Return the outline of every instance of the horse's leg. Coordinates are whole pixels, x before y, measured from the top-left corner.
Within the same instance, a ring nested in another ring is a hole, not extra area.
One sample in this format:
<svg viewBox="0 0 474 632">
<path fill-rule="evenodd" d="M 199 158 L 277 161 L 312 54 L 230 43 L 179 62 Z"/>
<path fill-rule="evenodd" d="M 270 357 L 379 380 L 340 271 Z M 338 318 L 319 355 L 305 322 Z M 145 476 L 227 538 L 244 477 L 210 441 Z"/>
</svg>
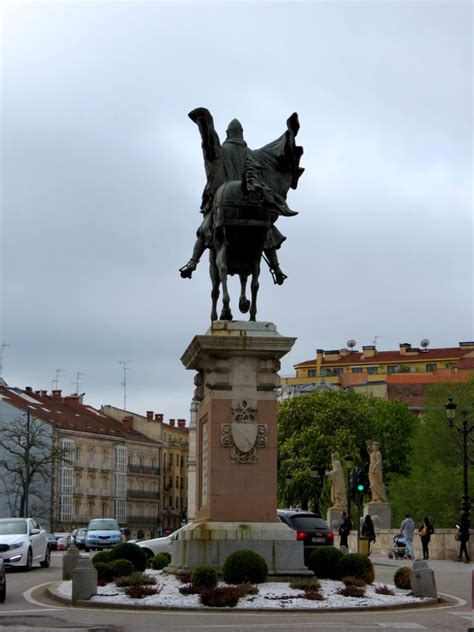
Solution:
<svg viewBox="0 0 474 632">
<path fill-rule="evenodd" d="M 257 296 L 259 288 L 260 261 L 261 260 L 256 259 L 253 264 L 252 267 L 251 292 L 251 297 L 250 316 L 249 321 L 256 321 L 257 305 Z"/>
<path fill-rule="evenodd" d="M 211 296 L 212 301 L 211 316 L 211 321 L 214 321 L 218 319 L 217 312 L 217 303 L 220 293 L 219 288 L 220 282 L 218 270 L 216 264 L 216 258 L 215 251 L 211 247 L 209 256 L 210 268 L 210 276 L 212 285 Z"/>
<path fill-rule="evenodd" d="M 225 240 L 225 236 L 217 249 L 216 256 L 216 261 L 220 279 L 222 286 L 222 302 L 223 306 L 221 311 L 220 320 L 232 320 L 233 318 L 230 306 L 230 299 L 228 291 L 227 282 L 228 267 L 227 266 L 227 249 Z"/>
<path fill-rule="evenodd" d="M 240 274 L 241 292 L 239 302 L 239 308 L 241 313 L 248 313 L 250 306 L 250 301 L 246 297 L 246 290 L 248 275 Z"/>
</svg>

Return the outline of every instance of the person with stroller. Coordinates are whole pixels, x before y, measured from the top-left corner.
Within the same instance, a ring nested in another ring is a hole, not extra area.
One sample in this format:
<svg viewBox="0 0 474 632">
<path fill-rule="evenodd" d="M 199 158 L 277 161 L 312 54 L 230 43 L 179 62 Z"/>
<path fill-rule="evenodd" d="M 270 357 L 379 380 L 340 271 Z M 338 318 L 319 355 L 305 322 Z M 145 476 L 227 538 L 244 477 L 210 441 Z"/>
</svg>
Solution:
<svg viewBox="0 0 474 632">
<path fill-rule="evenodd" d="M 414 560 L 413 542 L 415 530 L 415 523 L 408 512 L 401 524 L 400 528 L 400 532 L 404 539 L 406 544 L 406 555 L 407 559 Z"/>
<path fill-rule="evenodd" d="M 470 563 L 470 558 L 469 553 L 467 547 L 467 543 L 470 538 L 470 524 L 469 515 L 467 512 L 463 511 L 460 516 L 459 523 L 457 526 L 458 530 L 456 539 L 460 542 L 460 548 L 459 552 L 458 561 L 462 561 L 463 553 L 465 557 L 465 563 Z"/>
<path fill-rule="evenodd" d="M 434 532 L 434 529 L 430 522 L 428 517 L 425 517 L 423 521 L 420 525 L 418 529 L 422 545 L 423 559 L 429 559 L 429 544 L 431 536 Z"/>
<path fill-rule="evenodd" d="M 344 510 L 341 514 L 341 522 L 339 528 L 340 542 L 340 546 L 348 548 L 348 537 L 350 533 L 352 526 L 351 521 Z"/>
<path fill-rule="evenodd" d="M 370 547 L 371 543 L 376 541 L 375 530 L 373 522 L 371 517 L 368 513 L 364 519 L 364 521 L 361 530 L 361 535 L 369 540 L 369 547 L 368 552 L 370 555 Z"/>
</svg>

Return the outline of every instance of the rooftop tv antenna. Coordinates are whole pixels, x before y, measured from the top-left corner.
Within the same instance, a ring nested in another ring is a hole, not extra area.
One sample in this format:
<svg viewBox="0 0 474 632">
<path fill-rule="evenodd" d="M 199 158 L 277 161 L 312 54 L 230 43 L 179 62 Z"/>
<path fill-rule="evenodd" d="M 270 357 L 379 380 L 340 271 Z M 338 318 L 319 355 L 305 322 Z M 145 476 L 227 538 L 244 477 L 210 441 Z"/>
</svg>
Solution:
<svg viewBox="0 0 474 632">
<path fill-rule="evenodd" d="M 75 392 L 78 396 L 79 394 L 80 378 L 85 374 L 78 371 L 77 373 L 76 371 L 76 390 Z"/>
<path fill-rule="evenodd" d="M 119 365 L 123 365 L 123 380 L 121 383 L 124 389 L 124 408 L 125 412 L 127 410 L 126 406 L 127 386 L 127 371 L 128 369 L 127 364 L 131 363 L 129 362 L 131 361 L 119 361 Z"/>
<path fill-rule="evenodd" d="M 421 340 L 420 345 L 423 349 L 425 352 L 430 343 L 429 339 L 426 338 Z"/>
<path fill-rule="evenodd" d="M 56 369 L 55 375 L 55 379 L 52 381 L 52 385 L 53 389 L 58 389 L 59 379 L 60 373 L 64 372 L 64 370 L 62 369 Z"/>
<path fill-rule="evenodd" d="M 3 356 L 5 348 L 12 346 L 9 344 L 3 343 L 1 344 L 0 353 L 0 378 L 4 377 L 3 376 Z"/>
<path fill-rule="evenodd" d="M 349 339 L 346 344 L 347 344 L 347 346 L 350 350 L 352 352 L 357 343 L 356 342 L 354 339 Z"/>
<path fill-rule="evenodd" d="M 380 339 L 385 338 L 382 336 L 376 336 L 378 335 L 374 336 L 374 338 L 372 342 L 373 342 L 374 346 L 377 346 L 377 340 Z"/>
</svg>

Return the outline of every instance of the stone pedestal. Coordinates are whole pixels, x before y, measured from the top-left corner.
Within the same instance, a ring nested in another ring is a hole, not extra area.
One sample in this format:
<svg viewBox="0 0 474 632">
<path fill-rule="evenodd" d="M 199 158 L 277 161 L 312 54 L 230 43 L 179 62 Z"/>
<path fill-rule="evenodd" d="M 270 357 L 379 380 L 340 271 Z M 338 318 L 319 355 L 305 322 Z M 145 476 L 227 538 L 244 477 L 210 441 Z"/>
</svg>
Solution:
<svg viewBox="0 0 474 632">
<path fill-rule="evenodd" d="M 226 557 L 236 549 L 252 549 L 264 556 L 272 574 L 295 574 L 307 572 L 303 564 L 303 545 L 295 539 L 295 533 L 277 519 L 277 412 L 276 389 L 279 383 L 280 358 L 291 350 L 296 338 L 281 337 L 273 323 L 259 323 L 216 321 L 207 332 L 194 338 L 181 358 L 185 368 L 197 371 L 194 398 L 198 403 L 196 427 L 195 518 L 173 546 L 171 570 L 175 572 L 205 563 L 221 569 Z"/>
<path fill-rule="evenodd" d="M 347 507 L 330 507 L 327 511 L 326 520 L 330 528 L 336 533 L 338 533 L 339 528 L 341 521 L 341 515 L 342 511 L 347 511 Z"/>
<path fill-rule="evenodd" d="M 364 515 L 370 515 L 373 521 L 376 532 L 378 529 L 391 529 L 391 511 L 390 507 L 388 503 L 379 503 L 369 502 L 364 507 Z"/>
</svg>

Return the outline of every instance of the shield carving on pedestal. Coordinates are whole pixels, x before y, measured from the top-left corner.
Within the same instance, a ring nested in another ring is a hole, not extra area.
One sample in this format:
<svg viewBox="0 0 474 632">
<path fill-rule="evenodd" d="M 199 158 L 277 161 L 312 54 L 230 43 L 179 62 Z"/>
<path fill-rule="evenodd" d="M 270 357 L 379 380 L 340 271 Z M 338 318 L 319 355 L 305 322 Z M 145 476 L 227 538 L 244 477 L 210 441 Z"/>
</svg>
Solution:
<svg viewBox="0 0 474 632">
<path fill-rule="evenodd" d="M 247 453 L 254 447 L 257 436 L 258 427 L 255 422 L 234 422 L 231 424 L 232 436 L 235 446 L 243 453 Z"/>
</svg>

